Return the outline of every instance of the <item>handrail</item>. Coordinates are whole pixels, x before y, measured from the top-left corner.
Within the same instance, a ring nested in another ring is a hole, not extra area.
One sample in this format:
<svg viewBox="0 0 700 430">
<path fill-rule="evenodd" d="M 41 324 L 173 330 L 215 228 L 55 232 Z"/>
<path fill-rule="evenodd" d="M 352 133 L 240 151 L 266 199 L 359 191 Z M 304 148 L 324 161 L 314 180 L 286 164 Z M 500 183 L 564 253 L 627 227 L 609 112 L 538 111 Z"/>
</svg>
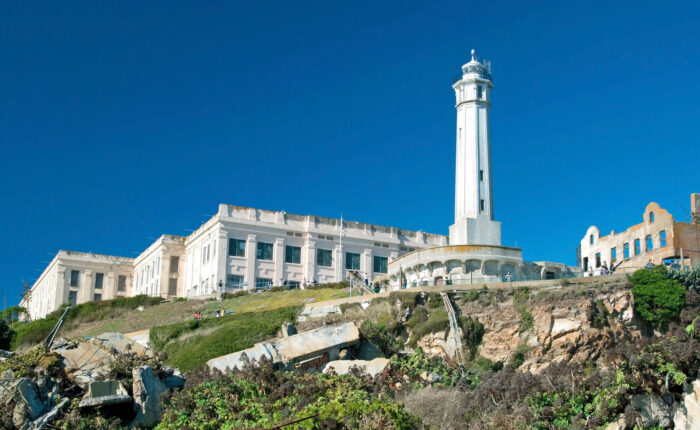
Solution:
<svg viewBox="0 0 700 430">
<path fill-rule="evenodd" d="M 459 326 L 457 320 L 456 314 L 453 306 L 447 294 L 441 292 L 440 295 L 442 298 L 446 309 L 448 314 L 448 318 L 450 325 L 450 327 L 454 334 L 455 344 L 456 349 L 455 351 L 455 355 L 460 366 L 465 364 L 462 348 L 462 344 L 461 339 L 459 335 Z"/>
<path fill-rule="evenodd" d="M 43 345 L 44 349 L 48 351 L 50 347 L 54 340 L 54 339 L 66 317 L 68 312 L 71 308 L 71 306 L 67 306 L 62 316 L 59 319 L 56 324 L 47 337 L 44 341 Z"/>
</svg>

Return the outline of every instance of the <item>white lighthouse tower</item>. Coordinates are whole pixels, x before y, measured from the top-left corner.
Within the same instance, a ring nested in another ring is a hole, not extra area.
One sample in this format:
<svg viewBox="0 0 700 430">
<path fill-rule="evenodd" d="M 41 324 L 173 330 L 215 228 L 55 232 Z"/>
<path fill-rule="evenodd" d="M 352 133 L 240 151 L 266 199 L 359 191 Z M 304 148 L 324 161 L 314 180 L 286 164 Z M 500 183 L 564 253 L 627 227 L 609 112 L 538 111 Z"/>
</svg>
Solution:
<svg viewBox="0 0 700 430">
<path fill-rule="evenodd" d="M 501 245 L 501 237 L 500 222 L 494 221 L 493 200 L 491 173 L 489 112 L 493 85 L 489 63 L 479 61 L 471 50 L 471 61 L 462 66 L 462 76 L 452 85 L 455 91 L 457 116 L 456 145 L 455 219 L 454 223 L 450 228 L 450 245 Z"/>
</svg>

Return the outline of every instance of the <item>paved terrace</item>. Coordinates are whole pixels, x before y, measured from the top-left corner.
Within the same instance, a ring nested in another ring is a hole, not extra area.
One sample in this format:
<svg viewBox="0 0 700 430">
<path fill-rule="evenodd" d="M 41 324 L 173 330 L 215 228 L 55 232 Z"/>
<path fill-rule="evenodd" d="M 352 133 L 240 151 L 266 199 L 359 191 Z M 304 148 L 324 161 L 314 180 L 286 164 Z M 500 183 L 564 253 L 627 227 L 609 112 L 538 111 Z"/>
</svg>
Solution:
<svg viewBox="0 0 700 430">
<path fill-rule="evenodd" d="M 513 290 L 519 288 L 526 287 L 533 291 L 540 290 L 555 289 L 585 286 L 591 284 L 597 284 L 601 286 L 610 283 L 614 283 L 626 278 L 626 274 L 615 274 L 611 275 L 577 278 L 570 278 L 547 280 L 524 281 L 516 282 L 502 282 L 483 284 L 463 284 L 436 286 L 423 286 L 403 289 L 399 292 L 411 292 L 415 293 L 424 292 L 454 292 L 478 290 L 482 290 L 485 284 L 489 290 Z M 380 293 L 369 294 L 319 302 L 305 304 L 305 308 L 309 308 L 335 306 L 347 303 L 359 303 L 377 298 L 388 297 L 393 291 L 388 291 Z M 356 294 L 356 290 L 353 290 L 353 294 Z"/>
</svg>

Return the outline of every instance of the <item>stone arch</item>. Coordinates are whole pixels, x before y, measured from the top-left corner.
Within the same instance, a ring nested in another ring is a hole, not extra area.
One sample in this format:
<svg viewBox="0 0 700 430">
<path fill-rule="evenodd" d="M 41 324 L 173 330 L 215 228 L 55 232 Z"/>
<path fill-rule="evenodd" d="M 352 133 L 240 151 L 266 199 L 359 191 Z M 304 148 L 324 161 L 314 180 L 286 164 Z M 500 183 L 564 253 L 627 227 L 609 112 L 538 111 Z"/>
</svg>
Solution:
<svg viewBox="0 0 700 430">
<path fill-rule="evenodd" d="M 496 260 L 485 260 L 483 263 L 481 273 L 486 276 L 498 276 L 499 268 L 499 262 Z"/>
</svg>

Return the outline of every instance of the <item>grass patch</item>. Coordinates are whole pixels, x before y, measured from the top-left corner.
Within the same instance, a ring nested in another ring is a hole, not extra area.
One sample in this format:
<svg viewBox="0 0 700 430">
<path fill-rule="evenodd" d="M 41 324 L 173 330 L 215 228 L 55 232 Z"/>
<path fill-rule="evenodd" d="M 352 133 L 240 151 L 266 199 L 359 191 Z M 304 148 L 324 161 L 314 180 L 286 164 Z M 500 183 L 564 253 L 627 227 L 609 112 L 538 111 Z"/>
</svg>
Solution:
<svg viewBox="0 0 700 430">
<path fill-rule="evenodd" d="M 447 312 L 445 309 L 431 309 L 427 317 L 425 317 L 426 309 L 421 307 L 419 307 L 414 310 L 413 316 L 406 322 L 406 326 L 411 329 L 411 335 L 409 340 L 409 344 L 415 346 L 421 338 L 428 334 L 443 331 L 447 331 L 449 327 L 449 320 Z M 422 312 L 418 310 L 422 308 Z"/>
<path fill-rule="evenodd" d="M 112 300 L 85 303 L 72 307 L 69 311 L 62 327 L 63 332 L 86 323 L 114 318 L 122 315 L 124 311 L 133 310 L 141 306 L 146 307 L 151 307 L 163 302 L 160 298 L 141 295 L 133 297 L 122 297 Z M 44 318 L 28 322 L 19 322 L 12 325 L 16 333 L 11 345 L 11 349 L 15 349 L 35 345 L 45 340 L 63 313 L 67 305 L 63 305 L 60 309 L 51 313 Z"/>
<path fill-rule="evenodd" d="M 186 321 L 152 328 L 150 334 L 150 341 L 155 351 L 163 351 L 168 355 L 167 364 L 177 367 L 184 371 L 193 369 L 204 364 L 210 359 L 242 350 L 251 347 L 256 343 L 274 336 L 280 329 L 282 323 L 286 321 L 294 321 L 301 310 L 301 306 L 280 308 L 266 311 L 241 313 L 218 318 Z"/>
</svg>

